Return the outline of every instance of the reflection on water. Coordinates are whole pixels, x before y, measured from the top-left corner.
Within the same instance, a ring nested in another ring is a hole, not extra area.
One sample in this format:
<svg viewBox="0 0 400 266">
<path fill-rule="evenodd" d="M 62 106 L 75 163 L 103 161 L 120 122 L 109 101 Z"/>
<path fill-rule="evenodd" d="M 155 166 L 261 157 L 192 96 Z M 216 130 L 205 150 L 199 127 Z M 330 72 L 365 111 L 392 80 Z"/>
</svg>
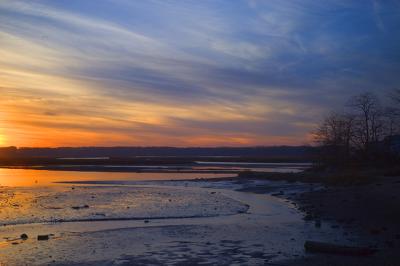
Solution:
<svg viewBox="0 0 400 266">
<path fill-rule="evenodd" d="M 300 172 L 309 167 L 311 164 L 303 163 L 255 163 L 221 162 L 198 162 L 194 165 L 176 165 L 172 166 L 158 165 L 65 165 L 50 166 L 57 170 L 12 169 L 0 168 L 0 186 L 41 186 L 54 184 L 54 182 L 77 181 L 122 181 L 169 180 L 175 180 L 205 178 L 212 178 L 231 177 L 242 171 L 267 172 L 287 173 L 290 172 Z M 101 172 L 102 169 L 107 170 L 113 170 L 106 172 Z M 116 169 L 121 170 L 120 172 L 114 172 Z M 72 169 L 78 169 L 75 171 L 67 171 Z"/>
<path fill-rule="evenodd" d="M 54 182 L 71 181 L 118 180 L 136 180 L 140 181 L 145 180 L 168 180 L 173 179 L 180 180 L 185 179 L 208 178 L 229 177 L 235 174 L 223 174 L 201 173 L 129 173 L 107 172 L 87 172 L 65 171 L 30 170 L 28 169 L 0 169 L 0 186 L 37 186 L 50 185 Z"/>
</svg>

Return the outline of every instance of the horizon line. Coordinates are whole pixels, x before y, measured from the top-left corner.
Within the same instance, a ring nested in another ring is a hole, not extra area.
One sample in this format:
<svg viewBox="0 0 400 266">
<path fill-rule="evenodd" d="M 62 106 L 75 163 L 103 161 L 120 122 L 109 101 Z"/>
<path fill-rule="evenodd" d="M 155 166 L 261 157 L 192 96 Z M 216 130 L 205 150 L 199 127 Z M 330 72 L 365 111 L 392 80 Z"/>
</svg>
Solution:
<svg viewBox="0 0 400 266">
<path fill-rule="evenodd" d="M 21 149 L 65 149 L 88 148 L 173 148 L 182 149 L 199 148 L 204 149 L 227 148 L 264 148 L 287 147 L 313 147 L 313 145 L 309 144 L 304 144 L 300 145 L 267 145 L 245 146 L 181 146 L 183 147 L 177 146 L 69 146 L 39 147 L 41 146 L 35 147 L 29 147 L 19 146 L 21 147 L 10 145 L 12 146 L 4 146 L 0 147 L 0 149 L 10 148 Z"/>
</svg>

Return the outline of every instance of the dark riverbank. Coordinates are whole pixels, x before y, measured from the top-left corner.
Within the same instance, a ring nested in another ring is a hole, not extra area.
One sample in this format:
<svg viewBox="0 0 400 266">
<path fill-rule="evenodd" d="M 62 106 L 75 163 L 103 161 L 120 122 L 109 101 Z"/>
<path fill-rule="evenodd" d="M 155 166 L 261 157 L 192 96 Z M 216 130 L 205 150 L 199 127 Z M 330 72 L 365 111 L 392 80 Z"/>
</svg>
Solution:
<svg viewBox="0 0 400 266">
<path fill-rule="evenodd" d="M 379 169 L 363 171 L 353 169 L 345 172 L 305 172 L 296 174 L 244 173 L 238 177 L 242 180 L 246 178 L 261 180 L 285 180 L 289 183 L 300 182 L 310 183 L 310 190 L 302 193 L 287 193 L 284 186 L 271 190 L 270 186 L 258 185 L 244 190 L 256 193 L 270 193 L 274 195 L 294 202 L 298 209 L 304 213 L 304 219 L 312 222 L 322 230 L 327 226 L 344 230 L 344 237 L 349 240 L 360 239 L 364 246 L 379 250 L 375 255 L 364 257 L 340 256 L 336 255 L 318 254 L 285 262 L 281 265 L 391 265 L 399 265 L 400 261 L 400 174 L 397 167 L 389 169 Z M 315 182 L 323 185 L 324 189 L 314 189 Z M 353 245 L 360 245 L 358 242 Z"/>
<path fill-rule="evenodd" d="M 355 236 L 360 237 L 369 247 L 379 250 L 374 256 L 359 258 L 344 256 L 329 256 L 321 254 L 313 257 L 307 258 L 302 261 L 297 261 L 292 265 L 399 265 L 400 259 L 400 177 L 382 177 L 365 184 L 357 185 L 350 185 L 328 186 L 323 190 L 306 192 L 290 199 L 298 204 L 300 210 L 305 211 L 305 219 L 309 219 L 321 224 L 323 230 L 324 221 L 334 222 L 339 227 L 345 230 L 346 236 L 350 239 Z"/>
</svg>

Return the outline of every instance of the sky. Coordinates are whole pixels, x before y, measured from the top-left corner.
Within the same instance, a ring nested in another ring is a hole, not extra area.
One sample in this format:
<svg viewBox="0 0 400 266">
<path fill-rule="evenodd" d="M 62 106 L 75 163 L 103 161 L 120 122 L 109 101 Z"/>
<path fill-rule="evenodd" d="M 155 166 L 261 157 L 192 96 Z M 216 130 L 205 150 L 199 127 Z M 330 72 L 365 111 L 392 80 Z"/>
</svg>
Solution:
<svg viewBox="0 0 400 266">
<path fill-rule="evenodd" d="M 50 147 L 55 146 L 226 146 L 301 145 L 311 143 L 310 133 L 323 115 L 341 105 L 352 95 L 366 91 L 371 91 L 384 97 L 390 89 L 400 87 L 400 0 L 284 0 L 201 0 L 159 0 L 136 1 L 122 0 L 60 0 L 36 1 L 0 0 L 0 146 Z"/>
</svg>

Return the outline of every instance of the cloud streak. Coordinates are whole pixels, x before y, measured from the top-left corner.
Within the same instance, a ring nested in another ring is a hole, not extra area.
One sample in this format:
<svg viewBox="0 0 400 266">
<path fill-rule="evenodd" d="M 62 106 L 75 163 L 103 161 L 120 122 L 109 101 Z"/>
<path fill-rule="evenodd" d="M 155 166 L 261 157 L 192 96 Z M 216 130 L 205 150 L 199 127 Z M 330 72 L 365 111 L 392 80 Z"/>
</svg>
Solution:
<svg viewBox="0 0 400 266">
<path fill-rule="evenodd" d="M 382 91 L 399 85 L 400 51 L 396 44 L 400 41 L 398 25 L 400 18 L 398 4 L 394 1 L 372 1 L 370 6 L 358 2 L 340 1 L 235 1 L 139 1 L 106 0 L 93 2 L 69 1 L 0 1 L 0 100 L 0 132 L 3 144 L 25 146 L 134 145 L 173 145 L 184 146 L 301 144 L 308 140 L 308 133 L 321 114 L 344 101 L 348 94 L 366 90 Z"/>
</svg>

